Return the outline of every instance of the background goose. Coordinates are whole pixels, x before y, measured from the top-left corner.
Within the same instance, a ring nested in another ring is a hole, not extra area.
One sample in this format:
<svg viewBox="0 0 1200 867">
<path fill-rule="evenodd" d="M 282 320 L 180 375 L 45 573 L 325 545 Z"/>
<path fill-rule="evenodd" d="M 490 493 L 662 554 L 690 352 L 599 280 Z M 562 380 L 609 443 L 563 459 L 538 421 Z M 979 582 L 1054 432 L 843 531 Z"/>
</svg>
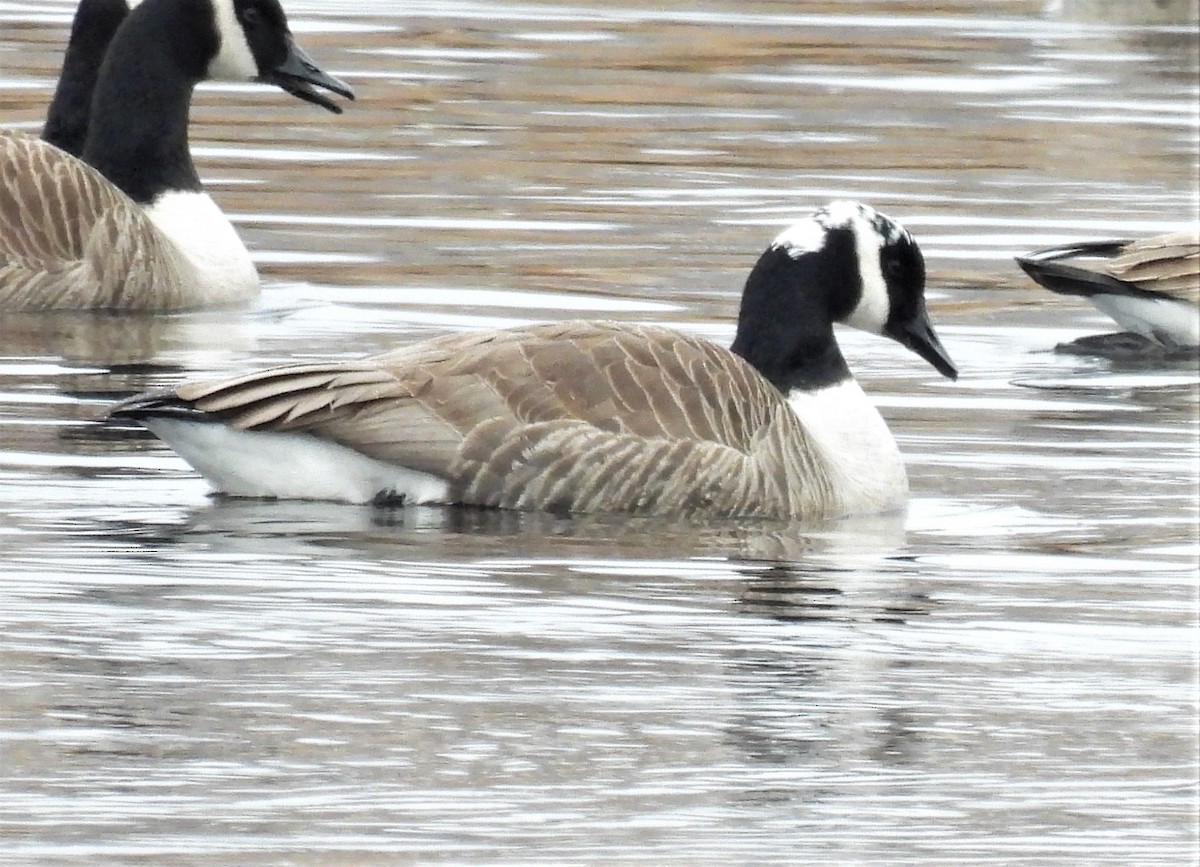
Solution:
<svg viewBox="0 0 1200 867">
<path fill-rule="evenodd" d="M 92 94 L 105 53 L 118 27 L 138 0 L 80 0 L 72 25 L 61 71 L 43 130 L 42 139 L 75 156 L 81 156 L 86 139 Z"/>
<path fill-rule="evenodd" d="M 924 261 L 916 243 L 901 226 L 861 204 L 839 201 L 780 234 L 759 259 L 746 282 L 732 350 L 662 327 L 572 322 L 445 336 L 358 361 L 277 368 L 222 382 L 189 384 L 134 398 L 115 408 L 110 417 L 135 420 L 153 431 L 223 492 L 235 495 L 380 503 L 455 503 L 519 509 L 577 512 L 622 511 L 661 514 L 706 510 L 727 515 L 818 517 L 891 510 L 904 504 L 908 484 L 899 451 L 882 418 L 852 378 L 833 335 L 835 320 L 890 337 L 918 353 L 948 378 L 957 374 L 928 321 L 924 298 Z"/>
<path fill-rule="evenodd" d="M 1200 228 L 1136 240 L 1116 240 L 1082 243 L 1044 249 L 1016 258 L 1020 267 L 1039 284 L 1057 293 L 1087 297 L 1099 309 L 1129 331 L 1169 348 L 1193 348 L 1200 345 Z"/>
<path fill-rule="evenodd" d="M 258 275 L 235 230 L 202 188 L 188 149 L 187 128 L 191 94 L 196 83 L 209 78 L 266 81 L 331 110 L 339 110 L 314 84 L 352 98 L 349 87 L 318 69 L 294 43 L 278 0 L 145 0 L 118 26 L 97 78 L 82 161 L 40 140 L 14 132 L 0 132 L 0 310 L 68 309 L 170 310 L 243 300 L 258 292 Z"/>
</svg>

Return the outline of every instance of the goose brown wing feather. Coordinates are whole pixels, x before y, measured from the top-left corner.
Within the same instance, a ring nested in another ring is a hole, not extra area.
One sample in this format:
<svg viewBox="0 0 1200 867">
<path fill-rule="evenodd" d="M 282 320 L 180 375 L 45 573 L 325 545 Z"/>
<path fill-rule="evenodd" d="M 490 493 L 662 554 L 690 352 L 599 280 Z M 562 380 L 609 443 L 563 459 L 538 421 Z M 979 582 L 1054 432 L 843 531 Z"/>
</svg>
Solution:
<svg viewBox="0 0 1200 867">
<path fill-rule="evenodd" d="M 358 362 L 283 368 L 215 384 L 190 384 L 176 389 L 177 398 L 238 428 L 311 433 L 383 461 L 424 471 L 449 480 L 456 499 L 482 505 L 579 511 L 685 511 L 701 507 L 730 514 L 812 514 L 833 499 L 828 479 L 800 423 L 777 392 L 742 360 L 709 342 L 666 329 L 593 323 L 567 323 L 438 338 Z"/>
<path fill-rule="evenodd" d="M 1 131 L 0 136 L 0 310 L 78 309 L 88 307 L 122 309 L 133 299 L 156 298 L 165 310 L 180 296 L 189 266 L 175 247 L 153 224 L 138 205 L 84 162 L 36 138 L 12 131 Z M 133 302 L 144 309 L 144 301 Z"/>
<path fill-rule="evenodd" d="M 1120 254 L 1107 262 L 1107 269 L 1110 274 L 1146 290 L 1157 291 L 1194 304 L 1200 304 L 1200 229 L 1192 231 L 1178 232 L 1137 241 L 1126 246 Z"/>
<path fill-rule="evenodd" d="M 1114 240 L 1075 244 L 1041 250 L 1016 258 L 1020 267 L 1039 284 L 1057 293 L 1089 297 L 1102 293 L 1150 296 L 1159 295 L 1194 304 L 1200 304 L 1200 228 L 1132 241 Z"/>
</svg>

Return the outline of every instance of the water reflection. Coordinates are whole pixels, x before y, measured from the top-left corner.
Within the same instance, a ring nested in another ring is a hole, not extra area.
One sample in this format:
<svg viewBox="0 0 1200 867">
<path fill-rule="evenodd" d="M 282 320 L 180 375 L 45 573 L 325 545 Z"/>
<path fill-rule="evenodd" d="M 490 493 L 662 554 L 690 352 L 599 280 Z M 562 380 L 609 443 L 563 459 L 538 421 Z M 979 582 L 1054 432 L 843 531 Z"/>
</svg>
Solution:
<svg viewBox="0 0 1200 867">
<path fill-rule="evenodd" d="M 210 352 L 221 351 L 223 345 L 231 350 L 245 351 L 253 349 L 253 342 L 245 327 L 230 321 L 226 312 L 210 312 L 202 315 L 170 316 L 111 315 L 88 313 L 38 314 L 6 313 L 0 323 L 0 339 L 9 358 L 43 358 L 72 365 L 95 366 L 126 366 L 152 362 L 177 344 L 201 347 Z"/>
<path fill-rule="evenodd" d="M 606 560 L 613 551 L 621 551 L 622 561 L 660 563 L 709 557 L 770 564 L 804 562 L 876 565 L 903 547 L 906 515 L 902 512 L 806 525 L 773 521 L 693 518 L 668 519 L 597 515 L 562 517 L 547 514 L 471 508 L 431 507 L 381 509 L 315 502 L 255 500 L 203 495 L 204 484 L 196 480 L 188 485 L 203 496 L 203 503 L 162 525 L 141 514 L 120 521 L 96 514 L 91 520 L 93 534 L 153 549 L 163 545 L 210 546 L 226 551 L 271 551 L 285 557 L 376 558 L 387 552 L 418 550 L 431 561 L 486 557 L 496 550 L 522 550 L 528 557 Z M 614 575 L 642 567 L 609 564 L 599 571 Z M 112 468 L 97 467 L 96 477 L 112 479 Z"/>
<path fill-rule="evenodd" d="M 1161 25 L 1184 27 L 1200 20 L 1200 4 L 1195 0 L 1051 0 L 1046 5 L 1050 14 L 1068 19 L 1093 22 L 1101 22 L 1122 25 Z"/>
</svg>

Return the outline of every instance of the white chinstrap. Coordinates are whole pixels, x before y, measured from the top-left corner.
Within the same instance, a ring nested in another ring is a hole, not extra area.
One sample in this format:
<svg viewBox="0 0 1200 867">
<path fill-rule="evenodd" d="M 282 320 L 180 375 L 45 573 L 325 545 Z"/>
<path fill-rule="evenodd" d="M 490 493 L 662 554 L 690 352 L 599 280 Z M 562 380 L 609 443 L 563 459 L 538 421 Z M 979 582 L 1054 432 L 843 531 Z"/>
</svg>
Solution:
<svg viewBox="0 0 1200 867">
<path fill-rule="evenodd" d="M 237 18 L 233 0 L 211 0 L 220 44 L 218 53 L 210 63 L 207 72 L 207 77 L 212 80 L 244 81 L 259 76 L 259 71 L 242 27 Z"/>
<path fill-rule="evenodd" d="M 870 333 L 880 334 L 889 319 L 890 301 L 881 265 L 881 251 L 884 245 L 899 240 L 904 230 L 890 220 L 886 220 L 870 207 L 854 201 L 834 201 L 807 220 L 800 221 L 779 233 L 772 243 L 772 247 L 784 249 L 792 259 L 824 249 L 830 230 L 848 229 L 854 238 L 862 290 L 859 301 L 845 322 L 851 326 Z M 880 226 L 889 227 L 886 235 L 881 233 Z"/>
<path fill-rule="evenodd" d="M 881 250 L 886 240 L 876 229 L 874 224 L 860 214 L 851 218 L 850 225 L 854 234 L 861 284 L 861 298 L 845 321 L 849 326 L 871 333 L 880 334 L 889 318 L 890 300 L 881 265 Z"/>
</svg>

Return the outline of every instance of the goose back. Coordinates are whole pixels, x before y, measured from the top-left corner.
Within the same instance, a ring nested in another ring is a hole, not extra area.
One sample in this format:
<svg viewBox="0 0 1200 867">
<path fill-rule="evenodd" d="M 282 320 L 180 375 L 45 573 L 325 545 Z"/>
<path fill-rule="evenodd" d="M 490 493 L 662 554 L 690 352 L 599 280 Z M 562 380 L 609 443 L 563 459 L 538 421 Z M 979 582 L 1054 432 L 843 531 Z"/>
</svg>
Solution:
<svg viewBox="0 0 1200 867">
<path fill-rule="evenodd" d="M 138 205 L 89 165 L 40 140 L 16 131 L 0 131 L 0 309 L 45 310 L 96 307 L 110 309 L 175 309 L 201 304 L 208 288 L 206 278 Z"/>
<path fill-rule="evenodd" d="M 1081 243 L 1043 249 L 1017 258 L 1019 266 L 1039 284 L 1054 292 L 1092 298 L 1104 294 L 1127 295 L 1178 301 L 1200 306 L 1200 227 L 1136 240 L 1111 240 Z"/>
<path fill-rule="evenodd" d="M 1145 291 L 1158 292 L 1178 300 L 1200 306 L 1200 228 L 1157 236 L 1126 244 L 1119 253 L 1107 262 L 1106 270 L 1114 277 Z"/>
<path fill-rule="evenodd" d="M 181 416 L 217 420 L 238 430 L 312 435 L 376 460 L 448 480 L 450 502 L 509 508 L 575 512 L 679 513 L 699 510 L 728 515 L 812 517 L 840 514 L 851 508 L 835 492 L 830 467 L 783 396 L 743 359 L 706 340 L 659 327 L 573 322 L 438 338 L 357 362 L 282 368 L 214 384 L 188 384 L 115 411 L 118 417 L 152 416 L 174 408 Z"/>
<path fill-rule="evenodd" d="M 1017 258 L 1018 265 L 1038 284 L 1059 294 L 1085 297 L 1124 328 L 1165 347 L 1194 347 L 1200 344 L 1200 227 L 1138 240 L 1114 240 L 1082 243 L 1040 250 Z"/>
</svg>

